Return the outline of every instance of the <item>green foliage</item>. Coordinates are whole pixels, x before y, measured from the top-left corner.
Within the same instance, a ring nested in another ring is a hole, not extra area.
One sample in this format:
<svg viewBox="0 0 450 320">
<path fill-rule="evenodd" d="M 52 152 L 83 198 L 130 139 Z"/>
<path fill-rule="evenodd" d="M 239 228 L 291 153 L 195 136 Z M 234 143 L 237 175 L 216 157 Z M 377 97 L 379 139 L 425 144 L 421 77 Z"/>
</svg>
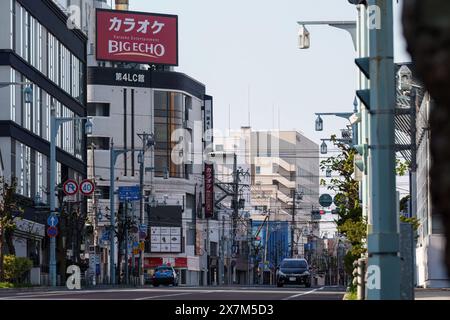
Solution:
<svg viewBox="0 0 450 320">
<path fill-rule="evenodd" d="M 417 231 L 420 226 L 420 221 L 416 218 L 414 217 L 408 218 L 402 215 L 401 217 L 400 215 L 400 221 L 404 223 L 408 223 L 412 224 L 415 231 Z"/>
<path fill-rule="evenodd" d="M 406 212 L 408 205 L 408 204 L 410 200 L 410 195 L 408 195 L 404 197 L 400 200 L 400 211 L 402 212 Z"/>
<path fill-rule="evenodd" d="M 410 167 L 410 163 L 407 161 L 401 161 L 400 159 L 396 159 L 396 174 L 400 176 L 405 176 L 408 171 Z"/>
<path fill-rule="evenodd" d="M 9 184 L 4 177 L 0 177 L 0 227 L 2 228 L 3 232 L 8 230 L 13 231 L 16 226 L 14 219 L 20 215 L 23 211 L 19 206 L 15 195 L 16 193 L 17 183 L 15 179 Z"/>
<path fill-rule="evenodd" d="M 358 300 L 357 297 L 357 291 L 356 287 L 351 286 L 349 291 L 345 294 L 344 299 L 345 300 Z"/>
<path fill-rule="evenodd" d="M 0 289 L 5 288 L 13 288 L 14 286 L 14 284 L 7 282 L 0 282 Z"/>
<path fill-rule="evenodd" d="M 365 221 L 359 220 L 356 221 L 351 219 L 347 219 L 343 224 L 338 227 L 338 228 L 341 233 L 345 234 L 349 242 L 351 243 L 352 247 L 349 252 L 356 258 L 360 257 L 364 253 L 366 252 L 365 244 L 365 240 L 367 235 L 367 224 Z"/>
<path fill-rule="evenodd" d="M 21 257 L 17 257 L 13 255 L 4 255 L 4 276 L 6 281 L 13 282 L 22 282 L 23 278 L 28 271 L 32 269 L 33 263 L 30 259 Z"/>
</svg>

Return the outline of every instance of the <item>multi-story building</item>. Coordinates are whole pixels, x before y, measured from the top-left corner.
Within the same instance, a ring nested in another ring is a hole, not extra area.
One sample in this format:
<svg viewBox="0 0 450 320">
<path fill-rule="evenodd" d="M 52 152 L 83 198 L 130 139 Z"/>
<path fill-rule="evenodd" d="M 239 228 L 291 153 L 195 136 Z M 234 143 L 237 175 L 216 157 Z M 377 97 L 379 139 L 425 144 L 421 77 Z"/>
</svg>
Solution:
<svg viewBox="0 0 450 320">
<path fill-rule="evenodd" d="M 87 115 L 92 117 L 93 131 L 87 142 L 88 156 L 88 176 L 95 181 L 96 189 L 95 197 L 88 204 L 96 231 L 95 244 L 101 247 L 102 259 L 101 275 L 104 281 L 108 281 L 110 274 L 109 243 L 106 231 L 110 224 L 110 173 L 113 166 L 116 191 L 124 187 L 140 186 L 140 164 L 143 160 L 144 171 L 141 192 L 145 198 L 142 210 L 139 201 L 134 201 L 131 209 L 135 222 L 140 225 L 140 210 L 144 211 L 144 224 L 147 229 L 147 235 L 144 258 L 144 272 L 148 274 L 164 263 L 169 263 L 180 273 L 180 285 L 204 285 L 209 282 L 207 275 L 210 254 L 218 240 L 207 243 L 208 238 L 207 225 L 202 207 L 204 186 L 204 152 L 209 142 L 203 133 L 212 126 L 212 97 L 207 95 L 205 85 L 183 73 L 175 72 L 173 67 L 96 60 L 96 50 L 95 9 L 108 8 L 106 1 L 85 1 L 85 7 L 90 13 L 84 12 L 82 16 L 91 18 L 87 29 L 89 41 Z M 141 158 L 140 153 L 144 146 L 139 134 L 153 134 L 154 143 Z M 161 243 L 164 233 L 169 230 L 176 233 L 169 238 L 179 240 L 168 248 Z M 121 258 L 115 256 L 115 264 L 125 265 L 125 248 L 115 244 Z M 116 164 L 111 164 L 110 155 L 112 144 L 115 150 L 127 151 L 118 157 Z M 115 206 L 119 219 L 125 210 L 116 194 Z M 140 241 L 138 234 L 132 232 L 130 244 Z M 127 9 L 126 1 L 119 1 L 122 9 Z M 129 247 L 130 261 L 133 251 L 133 247 Z"/>
<path fill-rule="evenodd" d="M 230 132 L 228 137 L 216 137 L 214 142 L 216 153 L 226 155 L 226 160 L 222 159 L 217 162 L 217 179 L 223 183 L 229 183 L 233 181 L 234 154 L 236 154 L 237 168 L 240 173 L 245 172 L 250 173 L 240 178 L 239 198 L 245 200 L 245 205 L 241 207 L 241 212 L 250 212 L 255 225 L 260 224 L 270 214 L 270 221 L 284 221 L 289 223 L 288 233 L 289 239 L 289 248 L 291 244 L 291 233 L 294 232 L 294 256 L 304 256 L 304 245 L 307 241 L 307 235 L 312 231 L 311 216 L 311 208 L 317 206 L 319 189 L 319 146 L 296 131 L 253 131 L 248 127 L 244 127 L 237 131 Z M 241 261 L 237 258 L 236 269 L 243 274 L 244 283 L 248 269 L 248 257 Z M 295 206 L 294 225 L 292 225 L 293 201 L 295 191 Z M 224 201 L 225 206 L 231 206 L 231 201 Z M 221 190 L 216 189 L 219 198 Z M 257 264 L 251 263 L 256 268 Z M 245 188 L 246 183 L 249 187 Z"/>
<path fill-rule="evenodd" d="M 17 180 L 17 192 L 24 210 L 23 218 L 41 231 L 35 232 L 28 232 L 21 227 L 24 223 L 18 223 L 15 248 L 17 255 L 32 257 L 36 267 L 42 266 L 42 272 L 47 274 L 49 261 L 48 250 L 48 239 L 43 232 L 48 214 L 49 195 L 55 186 L 49 186 L 50 120 L 51 110 L 54 109 L 57 117 L 77 118 L 86 116 L 86 54 L 87 38 L 81 31 L 67 28 L 67 17 L 52 0 L 9 0 L 0 2 L 0 99 L 2 103 L 0 114 L 0 153 L 3 178 Z M 82 121 L 72 121 L 66 123 L 59 128 L 56 157 L 57 163 L 57 182 L 60 183 L 70 178 L 79 181 L 86 176 L 86 160 L 84 127 Z M 75 197 L 80 209 L 84 211 L 83 198 Z"/>
</svg>

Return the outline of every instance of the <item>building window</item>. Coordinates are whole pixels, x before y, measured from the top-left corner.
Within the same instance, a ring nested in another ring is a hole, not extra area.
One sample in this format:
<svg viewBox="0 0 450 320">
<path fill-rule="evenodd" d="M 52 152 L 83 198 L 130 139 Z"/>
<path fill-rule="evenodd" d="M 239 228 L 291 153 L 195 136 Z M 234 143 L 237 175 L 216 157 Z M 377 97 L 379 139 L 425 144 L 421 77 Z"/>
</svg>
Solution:
<svg viewBox="0 0 450 320">
<path fill-rule="evenodd" d="M 99 199 L 110 199 L 110 187 L 108 186 L 96 186 L 96 191 L 98 195 Z"/>
<path fill-rule="evenodd" d="M 95 149 L 100 150 L 109 150 L 110 148 L 110 138 L 108 137 L 88 137 L 87 140 L 87 146 L 88 148 L 92 146 L 93 143 L 95 145 Z"/>
<path fill-rule="evenodd" d="M 261 167 L 260 166 L 256 166 L 256 174 L 261 174 Z"/>
<path fill-rule="evenodd" d="M 11 85 L 10 88 L 10 114 L 11 120 L 15 122 L 16 120 L 16 87 L 15 85 Z M 11 68 L 10 71 L 10 81 L 13 83 L 17 82 L 16 81 L 16 74 L 15 70 Z"/>
<path fill-rule="evenodd" d="M 88 115 L 89 116 L 96 116 L 109 117 L 110 115 L 110 104 L 108 103 L 88 103 L 88 109 L 87 107 Z"/>
</svg>

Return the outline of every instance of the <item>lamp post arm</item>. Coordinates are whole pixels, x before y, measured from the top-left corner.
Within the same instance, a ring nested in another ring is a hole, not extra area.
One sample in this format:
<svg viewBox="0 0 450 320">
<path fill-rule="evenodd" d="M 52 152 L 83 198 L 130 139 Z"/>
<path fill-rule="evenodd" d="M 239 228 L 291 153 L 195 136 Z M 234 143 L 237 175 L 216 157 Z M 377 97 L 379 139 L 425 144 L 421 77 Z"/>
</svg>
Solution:
<svg viewBox="0 0 450 320">
<path fill-rule="evenodd" d="M 356 21 L 298 21 L 297 23 L 300 25 L 328 25 L 335 28 L 341 29 L 346 31 L 351 35 L 353 44 L 354 45 L 354 49 L 357 50 L 357 41 L 356 37 L 357 25 Z"/>
<path fill-rule="evenodd" d="M 315 113 L 316 116 L 334 116 L 344 118 L 348 120 L 354 113 L 344 112 L 340 112 L 336 113 Z"/>
</svg>

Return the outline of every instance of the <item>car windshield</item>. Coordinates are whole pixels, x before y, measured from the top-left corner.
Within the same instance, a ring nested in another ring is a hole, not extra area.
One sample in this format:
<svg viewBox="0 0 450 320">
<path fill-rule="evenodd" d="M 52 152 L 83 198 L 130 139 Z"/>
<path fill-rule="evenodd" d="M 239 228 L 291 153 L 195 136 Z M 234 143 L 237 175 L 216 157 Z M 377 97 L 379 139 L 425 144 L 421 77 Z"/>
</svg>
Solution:
<svg viewBox="0 0 450 320">
<path fill-rule="evenodd" d="M 168 272 L 172 271 L 171 268 L 165 267 L 159 267 L 161 268 L 157 268 L 156 271 L 159 272 Z"/>
<path fill-rule="evenodd" d="M 286 260 L 281 263 L 281 268 L 307 268 L 307 264 L 306 261 L 302 260 Z"/>
</svg>

